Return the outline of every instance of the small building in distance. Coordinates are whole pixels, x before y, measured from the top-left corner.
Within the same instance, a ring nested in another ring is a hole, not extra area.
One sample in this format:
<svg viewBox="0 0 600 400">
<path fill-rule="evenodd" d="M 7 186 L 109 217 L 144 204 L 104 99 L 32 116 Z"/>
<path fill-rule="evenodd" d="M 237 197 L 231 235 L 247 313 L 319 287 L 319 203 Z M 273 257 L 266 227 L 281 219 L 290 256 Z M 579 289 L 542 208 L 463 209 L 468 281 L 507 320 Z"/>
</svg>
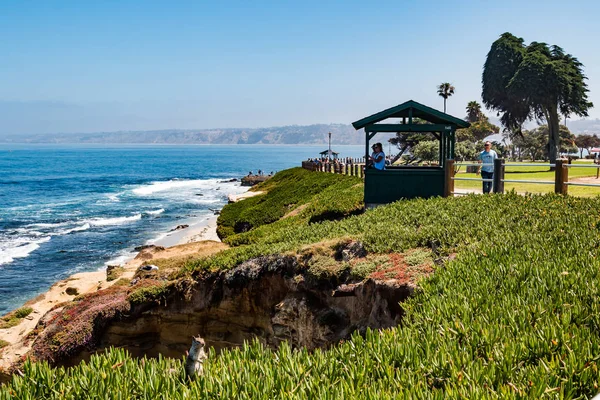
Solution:
<svg viewBox="0 0 600 400">
<path fill-rule="evenodd" d="M 326 150 L 319 153 L 321 159 L 322 158 L 329 158 L 329 150 Z M 339 154 L 338 152 L 332 151 L 331 152 L 331 159 L 335 160 L 338 158 Z"/>
</svg>

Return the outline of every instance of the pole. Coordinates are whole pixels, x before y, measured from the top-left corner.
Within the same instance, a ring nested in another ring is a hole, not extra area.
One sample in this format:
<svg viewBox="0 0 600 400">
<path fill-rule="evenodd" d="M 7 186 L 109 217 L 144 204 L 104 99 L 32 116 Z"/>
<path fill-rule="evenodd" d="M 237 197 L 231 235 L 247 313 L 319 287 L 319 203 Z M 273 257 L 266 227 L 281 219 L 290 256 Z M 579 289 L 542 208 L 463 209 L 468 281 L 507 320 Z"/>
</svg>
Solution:
<svg viewBox="0 0 600 400">
<path fill-rule="evenodd" d="M 331 160 L 332 153 L 331 146 L 331 135 L 332 135 L 330 131 L 328 134 L 329 139 L 328 156 L 330 162 Z"/>
<path fill-rule="evenodd" d="M 494 161 L 493 187 L 493 193 L 504 193 L 504 184 L 503 180 L 505 176 L 505 168 L 504 164 L 505 160 L 503 159 L 495 158 Z"/>
<path fill-rule="evenodd" d="M 444 186 L 444 197 L 453 197 L 454 187 L 454 179 L 453 181 L 454 173 L 454 160 L 450 159 L 445 161 Z"/>
</svg>

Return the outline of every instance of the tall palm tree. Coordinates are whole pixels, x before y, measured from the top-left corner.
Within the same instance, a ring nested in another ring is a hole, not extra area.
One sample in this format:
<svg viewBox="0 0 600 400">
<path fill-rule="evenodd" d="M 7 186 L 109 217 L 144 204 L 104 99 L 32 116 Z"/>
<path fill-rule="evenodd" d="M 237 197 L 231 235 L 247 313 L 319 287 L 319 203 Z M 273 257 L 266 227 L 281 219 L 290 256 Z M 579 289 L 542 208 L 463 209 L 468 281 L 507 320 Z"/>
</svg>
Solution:
<svg viewBox="0 0 600 400">
<path fill-rule="evenodd" d="M 467 106 L 466 108 L 467 114 L 467 120 L 472 123 L 480 120 L 482 115 L 481 106 L 477 101 L 470 101 Z"/>
<path fill-rule="evenodd" d="M 454 94 L 455 88 L 452 84 L 445 82 L 447 83 L 441 83 L 437 88 L 438 95 L 444 98 L 444 114 L 446 111 L 446 100 L 451 96 Z"/>
</svg>

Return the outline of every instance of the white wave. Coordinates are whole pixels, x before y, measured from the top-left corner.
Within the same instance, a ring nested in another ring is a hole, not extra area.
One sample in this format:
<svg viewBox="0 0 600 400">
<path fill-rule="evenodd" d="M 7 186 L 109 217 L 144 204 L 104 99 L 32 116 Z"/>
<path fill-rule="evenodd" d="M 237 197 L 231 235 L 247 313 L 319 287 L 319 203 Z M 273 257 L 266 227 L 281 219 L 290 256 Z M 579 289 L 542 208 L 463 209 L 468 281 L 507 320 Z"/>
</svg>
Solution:
<svg viewBox="0 0 600 400">
<path fill-rule="evenodd" d="M 141 219 L 142 217 L 141 213 L 139 213 L 129 217 L 102 218 L 93 218 L 85 221 L 92 226 L 101 226 L 120 225 L 130 223 Z"/>
<path fill-rule="evenodd" d="M 209 189 L 217 187 L 221 185 L 217 179 L 184 180 L 175 180 L 151 182 L 151 184 L 142 186 L 132 190 L 133 194 L 144 196 L 153 194 L 159 192 L 186 189 Z"/>
<path fill-rule="evenodd" d="M 122 193 L 118 193 L 116 194 L 111 194 L 107 196 L 109 200 L 113 201 L 114 202 L 120 202 L 119 195 Z"/>
<path fill-rule="evenodd" d="M 50 228 L 61 227 L 66 226 L 72 224 L 72 222 L 62 222 L 58 223 L 35 223 L 24 226 L 27 227 L 46 228 Z"/>
<path fill-rule="evenodd" d="M 134 257 L 130 251 L 125 252 L 124 250 L 121 254 L 114 258 L 104 263 L 105 266 L 112 265 L 123 265 L 125 264 L 134 258 Z"/>
<path fill-rule="evenodd" d="M 12 263 L 16 258 L 25 258 L 32 252 L 39 248 L 42 243 L 47 242 L 52 238 L 48 236 L 34 241 L 25 241 L 22 237 L 8 244 L 7 248 L 0 248 L 0 265 Z"/>
<path fill-rule="evenodd" d="M 151 211 L 146 211 L 145 213 L 149 215 L 157 215 L 161 214 L 166 210 L 163 208 L 160 209 Z"/>
<path fill-rule="evenodd" d="M 163 232 L 161 233 L 155 237 L 146 241 L 145 245 L 151 245 L 155 244 L 160 241 L 166 237 L 170 235 L 170 233 L 168 232 Z"/>
<path fill-rule="evenodd" d="M 56 232 L 58 233 L 56 234 L 63 235 L 70 234 L 70 233 L 88 230 L 91 226 L 90 223 L 85 223 L 83 225 L 68 229 Z"/>
</svg>

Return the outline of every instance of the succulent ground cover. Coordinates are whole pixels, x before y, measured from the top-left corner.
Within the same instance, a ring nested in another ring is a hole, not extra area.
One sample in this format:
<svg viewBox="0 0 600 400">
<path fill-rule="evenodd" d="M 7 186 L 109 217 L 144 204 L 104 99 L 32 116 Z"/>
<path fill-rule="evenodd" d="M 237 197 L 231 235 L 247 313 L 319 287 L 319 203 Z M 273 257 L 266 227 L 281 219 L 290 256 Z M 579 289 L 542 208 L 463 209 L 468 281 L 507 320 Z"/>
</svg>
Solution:
<svg viewBox="0 0 600 400">
<path fill-rule="evenodd" d="M 323 351 L 309 352 L 284 345 L 275 351 L 254 343 L 216 355 L 212 352 L 204 365 L 204 375 L 189 383 L 183 376 L 183 360 L 135 360 L 117 348 L 70 369 L 53 369 L 44 363 L 26 363 L 22 374 L 0 389 L 0 398 L 100 398 L 109 392 L 112 398 L 324 398 L 588 398 L 599 392 L 600 330 L 600 198 L 585 199 L 552 195 L 522 196 L 513 194 L 403 201 L 355 215 L 351 200 L 343 207 L 334 204 L 339 194 L 324 188 L 303 204 L 311 203 L 296 214 L 283 219 L 257 222 L 246 232 L 228 235 L 226 241 L 233 247 L 208 258 L 186 261 L 182 275 L 194 276 L 205 270 L 227 269 L 255 256 L 288 252 L 299 255 L 319 242 L 351 240 L 360 241 L 368 253 L 351 267 L 363 276 L 394 274 L 394 267 L 417 268 L 422 275 L 416 295 L 401 305 L 406 313 L 401 326 L 381 331 L 369 331 Z M 343 209 L 345 217 L 315 221 L 313 217 L 328 211 L 328 207 Z M 360 198 L 361 187 L 349 180 L 344 199 Z M 327 260 L 315 258 L 315 273 L 327 273 L 334 267 Z M 244 213 L 244 201 L 237 204 L 237 215 Z M 451 259 L 444 264 L 435 266 L 438 258 Z M 271 189 L 286 187 L 275 180 Z M 260 208 L 259 203 L 249 202 L 247 206 Z M 427 267 L 436 271 L 428 275 Z"/>
<path fill-rule="evenodd" d="M 0 318 L 0 329 L 6 329 L 17 325 L 34 310 L 30 307 L 22 307 Z"/>
</svg>

